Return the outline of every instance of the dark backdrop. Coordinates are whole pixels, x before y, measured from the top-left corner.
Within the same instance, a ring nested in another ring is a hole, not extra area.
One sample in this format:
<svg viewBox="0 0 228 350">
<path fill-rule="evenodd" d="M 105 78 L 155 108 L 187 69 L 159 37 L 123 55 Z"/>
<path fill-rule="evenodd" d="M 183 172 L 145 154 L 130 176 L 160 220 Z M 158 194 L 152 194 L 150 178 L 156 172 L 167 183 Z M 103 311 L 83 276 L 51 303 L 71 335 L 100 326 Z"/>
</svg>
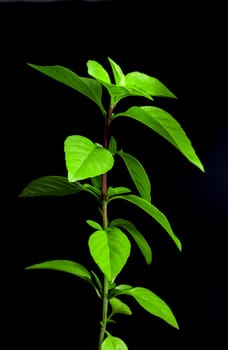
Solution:
<svg viewBox="0 0 228 350">
<path fill-rule="evenodd" d="M 78 197 L 61 199 L 17 199 L 18 194 L 28 182 L 42 175 L 66 175 L 63 148 L 64 139 L 71 134 L 82 134 L 100 143 L 102 135 L 102 119 L 96 106 L 78 93 L 41 75 L 27 66 L 28 62 L 43 65 L 63 65 L 83 76 L 87 76 L 86 63 L 90 58 L 96 60 L 109 69 L 107 56 L 113 58 L 126 73 L 135 70 L 157 77 L 178 96 L 177 100 L 156 99 L 154 103 L 170 112 L 183 126 L 207 171 L 204 175 L 168 144 L 151 131 L 133 121 L 118 121 L 112 130 L 120 146 L 140 159 L 151 178 L 153 203 L 166 215 L 183 245 L 181 255 L 164 231 L 149 218 L 138 210 L 122 203 L 112 207 L 109 215 L 123 215 L 133 220 L 145 234 L 153 249 L 153 264 L 148 267 L 134 246 L 128 263 L 119 278 L 119 282 L 147 287 L 162 297 L 171 307 L 180 325 L 179 331 L 147 313 L 130 300 L 133 316 L 117 316 L 117 324 L 111 327 L 113 335 L 123 337 L 131 350 L 142 348 L 166 348 L 167 344 L 179 348 L 206 342 L 221 340 L 228 323 L 226 226 L 228 193 L 227 180 L 227 134 L 228 128 L 226 104 L 227 56 L 225 49 L 226 25 L 222 7 L 200 9 L 192 3 L 185 3 L 179 6 L 142 2 L 107 1 L 101 2 L 62 2 L 49 3 L 5 3 L 0 5 L 1 55 L 1 125 L 2 156 L 1 167 L 2 207 L 2 288 L 6 295 L 1 301 L 4 311 L 4 321 L 8 342 L 27 349 L 36 346 L 54 349 L 96 348 L 101 306 L 95 294 L 85 282 L 62 273 L 47 271 L 24 271 L 24 266 L 45 260 L 59 258 L 72 259 L 94 268 L 87 247 L 87 241 L 90 230 L 83 221 L 89 218 L 97 219 L 96 202 L 86 194 L 79 194 Z M 120 163 L 117 184 L 131 186 L 124 168 Z M 122 107 L 149 102 L 139 99 L 128 99 Z"/>
</svg>

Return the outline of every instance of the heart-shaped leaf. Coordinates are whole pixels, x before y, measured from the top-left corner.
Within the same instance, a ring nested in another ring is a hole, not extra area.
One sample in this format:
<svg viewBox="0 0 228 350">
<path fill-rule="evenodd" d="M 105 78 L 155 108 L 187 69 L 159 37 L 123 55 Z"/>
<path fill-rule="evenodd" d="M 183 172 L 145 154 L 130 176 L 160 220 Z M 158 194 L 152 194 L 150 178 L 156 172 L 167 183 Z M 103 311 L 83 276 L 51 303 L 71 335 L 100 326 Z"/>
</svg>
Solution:
<svg viewBox="0 0 228 350">
<path fill-rule="evenodd" d="M 65 153 L 66 165 L 68 172 L 68 181 L 73 182 L 80 180 L 94 177 L 103 174 L 107 172 L 113 167 L 114 161 L 113 157 L 110 151 L 104 148 L 100 145 L 94 143 L 86 137 L 78 135 L 73 135 L 68 137 L 65 141 L 64 146 Z"/>
<path fill-rule="evenodd" d="M 118 228 L 114 227 L 107 230 L 100 230 L 95 232 L 90 236 L 89 241 L 89 247 L 91 255 L 96 263 L 99 267 L 101 271 L 105 274 L 109 281 L 113 281 L 120 272 L 126 263 L 129 256 L 131 247 L 130 242 L 125 234 Z"/>
<path fill-rule="evenodd" d="M 127 346 L 122 339 L 113 336 L 109 333 L 108 335 L 103 342 L 101 348 L 101 350 L 128 350 L 128 348 Z"/>
</svg>

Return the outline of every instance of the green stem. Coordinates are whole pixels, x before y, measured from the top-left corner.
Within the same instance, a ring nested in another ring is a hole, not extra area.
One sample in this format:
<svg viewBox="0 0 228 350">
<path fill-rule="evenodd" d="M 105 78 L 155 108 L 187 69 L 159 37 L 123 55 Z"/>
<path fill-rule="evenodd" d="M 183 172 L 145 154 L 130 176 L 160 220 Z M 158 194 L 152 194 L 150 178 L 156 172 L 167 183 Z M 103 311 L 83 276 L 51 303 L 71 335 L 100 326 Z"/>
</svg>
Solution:
<svg viewBox="0 0 228 350">
<path fill-rule="evenodd" d="M 108 317 L 108 300 L 109 282 L 106 276 L 104 274 L 103 294 L 102 317 L 100 333 L 99 335 L 98 350 L 101 350 L 102 345 L 105 335 Z M 107 182 L 107 173 L 106 173 L 102 175 L 102 196 L 101 201 L 102 205 L 103 225 L 103 229 L 107 231 L 108 225 L 108 220 L 107 199 L 107 191 L 108 187 Z M 105 118 L 104 132 L 103 147 L 108 148 L 109 136 L 109 128 L 112 116 L 112 113 L 115 106 L 111 106 L 113 107 L 110 107 Z"/>
</svg>

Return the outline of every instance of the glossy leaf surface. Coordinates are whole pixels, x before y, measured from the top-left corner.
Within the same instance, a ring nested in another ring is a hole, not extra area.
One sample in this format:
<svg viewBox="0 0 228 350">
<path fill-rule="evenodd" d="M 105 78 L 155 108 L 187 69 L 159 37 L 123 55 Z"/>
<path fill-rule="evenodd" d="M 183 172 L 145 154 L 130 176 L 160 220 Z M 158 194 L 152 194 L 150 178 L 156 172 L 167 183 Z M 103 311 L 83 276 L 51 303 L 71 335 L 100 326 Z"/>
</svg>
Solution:
<svg viewBox="0 0 228 350">
<path fill-rule="evenodd" d="M 106 149 L 101 146 L 94 143 L 86 137 L 78 135 L 73 135 L 68 137 L 65 141 L 64 146 L 65 153 L 66 165 L 68 172 L 68 181 L 72 182 L 97 176 L 109 171 L 113 167 L 114 161 L 112 154 Z"/>
</svg>

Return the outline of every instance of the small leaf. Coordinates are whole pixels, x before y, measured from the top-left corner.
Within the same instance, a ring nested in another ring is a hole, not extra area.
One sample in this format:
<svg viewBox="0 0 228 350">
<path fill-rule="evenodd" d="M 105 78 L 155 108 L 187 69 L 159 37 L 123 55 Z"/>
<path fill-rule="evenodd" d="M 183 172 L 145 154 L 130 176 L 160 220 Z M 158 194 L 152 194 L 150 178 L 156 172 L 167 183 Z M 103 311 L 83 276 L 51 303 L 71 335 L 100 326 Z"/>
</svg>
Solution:
<svg viewBox="0 0 228 350">
<path fill-rule="evenodd" d="M 93 186 L 94 187 L 95 187 L 100 190 L 102 189 L 102 176 L 100 175 L 98 176 L 93 177 L 90 179 Z"/>
<path fill-rule="evenodd" d="M 112 308 L 112 315 L 116 314 L 116 313 L 128 315 L 132 315 L 132 312 L 130 308 L 127 304 L 123 303 L 122 301 L 115 297 L 109 300 L 109 302 Z"/>
<path fill-rule="evenodd" d="M 102 230 L 97 231 L 92 234 L 89 239 L 89 245 L 90 253 L 96 263 L 99 267 L 101 271 L 105 274 L 109 281 L 113 281 L 120 272 L 126 263 L 128 258 L 130 254 L 130 250 L 131 246 L 129 241 L 127 237 L 119 228 L 113 228 L 106 231 Z"/>
<path fill-rule="evenodd" d="M 144 168 L 140 162 L 133 156 L 129 154 L 122 151 L 118 152 L 116 152 L 122 159 L 124 162 L 133 181 L 140 195 L 148 201 L 150 202 L 151 200 L 151 186 L 149 178 Z"/>
<path fill-rule="evenodd" d="M 112 291 L 111 289 L 110 298 L 114 298 L 112 297 L 119 295 L 124 294 L 124 292 L 128 290 L 134 288 L 130 285 L 126 284 L 119 284 L 121 285 L 117 285 Z"/>
<path fill-rule="evenodd" d="M 95 272 L 93 271 L 91 271 L 91 275 L 93 283 L 93 285 L 97 293 L 98 297 L 102 299 L 102 288 L 103 290 L 102 284 L 99 278 Z"/>
<path fill-rule="evenodd" d="M 204 172 L 204 168 L 200 160 L 196 154 L 191 142 L 182 128 L 178 122 L 167 112 L 157 107 L 153 106 L 144 106 L 140 107 L 133 107 L 129 108 L 126 112 L 115 114 L 112 119 L 122 116 L 129 117 L 138 121 L 149 127 L 172 144 L 176 148 L 192 163 Z"/>
<path fill-rule="evenodd" d="M 110 223 L 110 227 L 118 226 L 127 231 L 132 237 L 138 246 L 144 257 L 148 265 L 149 264 L 152 262 L 152 253 L 151 249 L 149 245 L 143 236 L 138 230 L 135 226 L 134 224 L 127 220 L 123 219 L 115 219 Z"/>
<path fill-rule="evenodd" d="M 108 73 L 101 64 L 96 61 L 92 60 L 90 60 L 87 62 L 88 74 L 94 78 L 99 81 L 102 81 L 107 83 L 111 83 L 110 78 Z"/>
<path fill-rule="evenodd" d="M 109 148 L 108 146 L 109 151 L 113 154 L 111 155 L 115 155 L 115 154 L 117 150 L 117 144 L 115 139 L 112 135 L 109 142 Z"/>
<path fill-rule="evenodd" d="M 101 190 L 98 189 L 98 188 L 91 185 L 87 183 L 84 183 L 82 186 L 84 191 L 88 192 L 93 195 L 100 201 L 101 195 Z"/>
<path fill-rule="evenodd" d="M 159 297 L 156 294 L 149 290 L 145 288 L 140 287 L 136 287 L 124 292 L 124 294 L 129 295 L 135 298 L 135 299 L 139 304 L 141 306 L 148 312 L 162 319 L 170 325 L 177 329 L 179 329 L 179 327 L 175 317 L 172 311 L 168 305 Z"/>
<path fill-rule="evenodd" d="M 100 83 L 94 79 L 81 77 L 67 68 L 58 65 L 50 66 L 40 66 L 32 64 L 28 64 L 29 66 L 46 75 L 76 90 L 90 99 L 98 105 L 101 110 L 103 114 L 105 114 L 105 110 L 103 106 L 101 101 L 102 95 L 102 88 Z"/>
<path fill-rule="evenodd" d="M 125 86 L 129 88 L 139 88 L 143 90 L 150 95 L 154 97 L 157 96 L 173 98 L 176 98 L 176 96 L 162 83 L 157 79 L 146 74 L 135 71 L 135 72 L 128 73 L 126 76 L 126 81 Z"/>
<path fill-rule="evenodd" d="M 86 280 L 91 281 L 91 276 L 88 270 L 82 265 L 78 263 L 72 261 L 66 260 L 49 260 L 51 261 L 46 261 L 41 263 L 35 264 L 25 268 L 28 269 L 44 269 L 55 270 L 69 273 L 79 277 Z"/>
<path fill-rule="evenodd" d="M 130 193 L 132 191 L 126 187 L 110 187 L 112 186 L 108 187 L 108 198 L 110 198 L 110 197 L 122 194 Z"/>
<path fill-rule="evenodd" d="M 68 137 L 65 141 L 64 146 L 66 162 L 66 166 L 68 171 L 68 178 L 70 182 L 72 182 L 80 180 L 97 176 L 107 172 L 111 169 L 114 163 L 114 160 L 111 153 L 106 149 L 101 146 L 94 143 L 90 140 L 83 136 L 77 135 L 73 135 Z"/>
<path fill-rule="evenodd" d="M 113 73 L 116 85 L 124 86 L 125 84 L 125 76 L 122 70 L 119 65 L 115 63 L 112 59 L 108 57 L 108 59 L 112 68 Z"/>
<path fill-rule="evenodd" d="M 78 182 L 72 183 L 69 182 L 67 178 L 60 176 L 44 176 L 30 182 L 23 190 L 19 197 L 27 197 L 50 196 L 62 196 L 74 194 L 79 192 L 83 190 L 83 186 Z"/>
<path fill-rule="evenodd" d="M 93 228 L 97 230 L 102 230 L 102 226 L 98 223 L 92 220 L 86 220 L 87 224 Z"/>
<path fill-rule="evenodd" d="M 125 344 L 123 340 L 117 337 L 115 337 L 110 334 L 108 334 L 108 335 L 103 342 L 101 348 L 101 350 L 128 350 L 128 348 L 126 344 Z"/>
<path fill-rule="evenodd" d="M 180 251 L 181 251 L 181 244 L 180 240 L 176 237 L 170 225 L 168 220 L 164 214 L 162 212 L 149 202 L 142 198 L 138 196 L 129 194 L 130 195 L 124 195 L 112 197 L 109 201 L 111 201 L 114 199 L 122 199 L 127 201 L 137 206 L 143 210 L 149 215 L 157 221 L 166 231 L 172 239 Z"/>
</svg>

